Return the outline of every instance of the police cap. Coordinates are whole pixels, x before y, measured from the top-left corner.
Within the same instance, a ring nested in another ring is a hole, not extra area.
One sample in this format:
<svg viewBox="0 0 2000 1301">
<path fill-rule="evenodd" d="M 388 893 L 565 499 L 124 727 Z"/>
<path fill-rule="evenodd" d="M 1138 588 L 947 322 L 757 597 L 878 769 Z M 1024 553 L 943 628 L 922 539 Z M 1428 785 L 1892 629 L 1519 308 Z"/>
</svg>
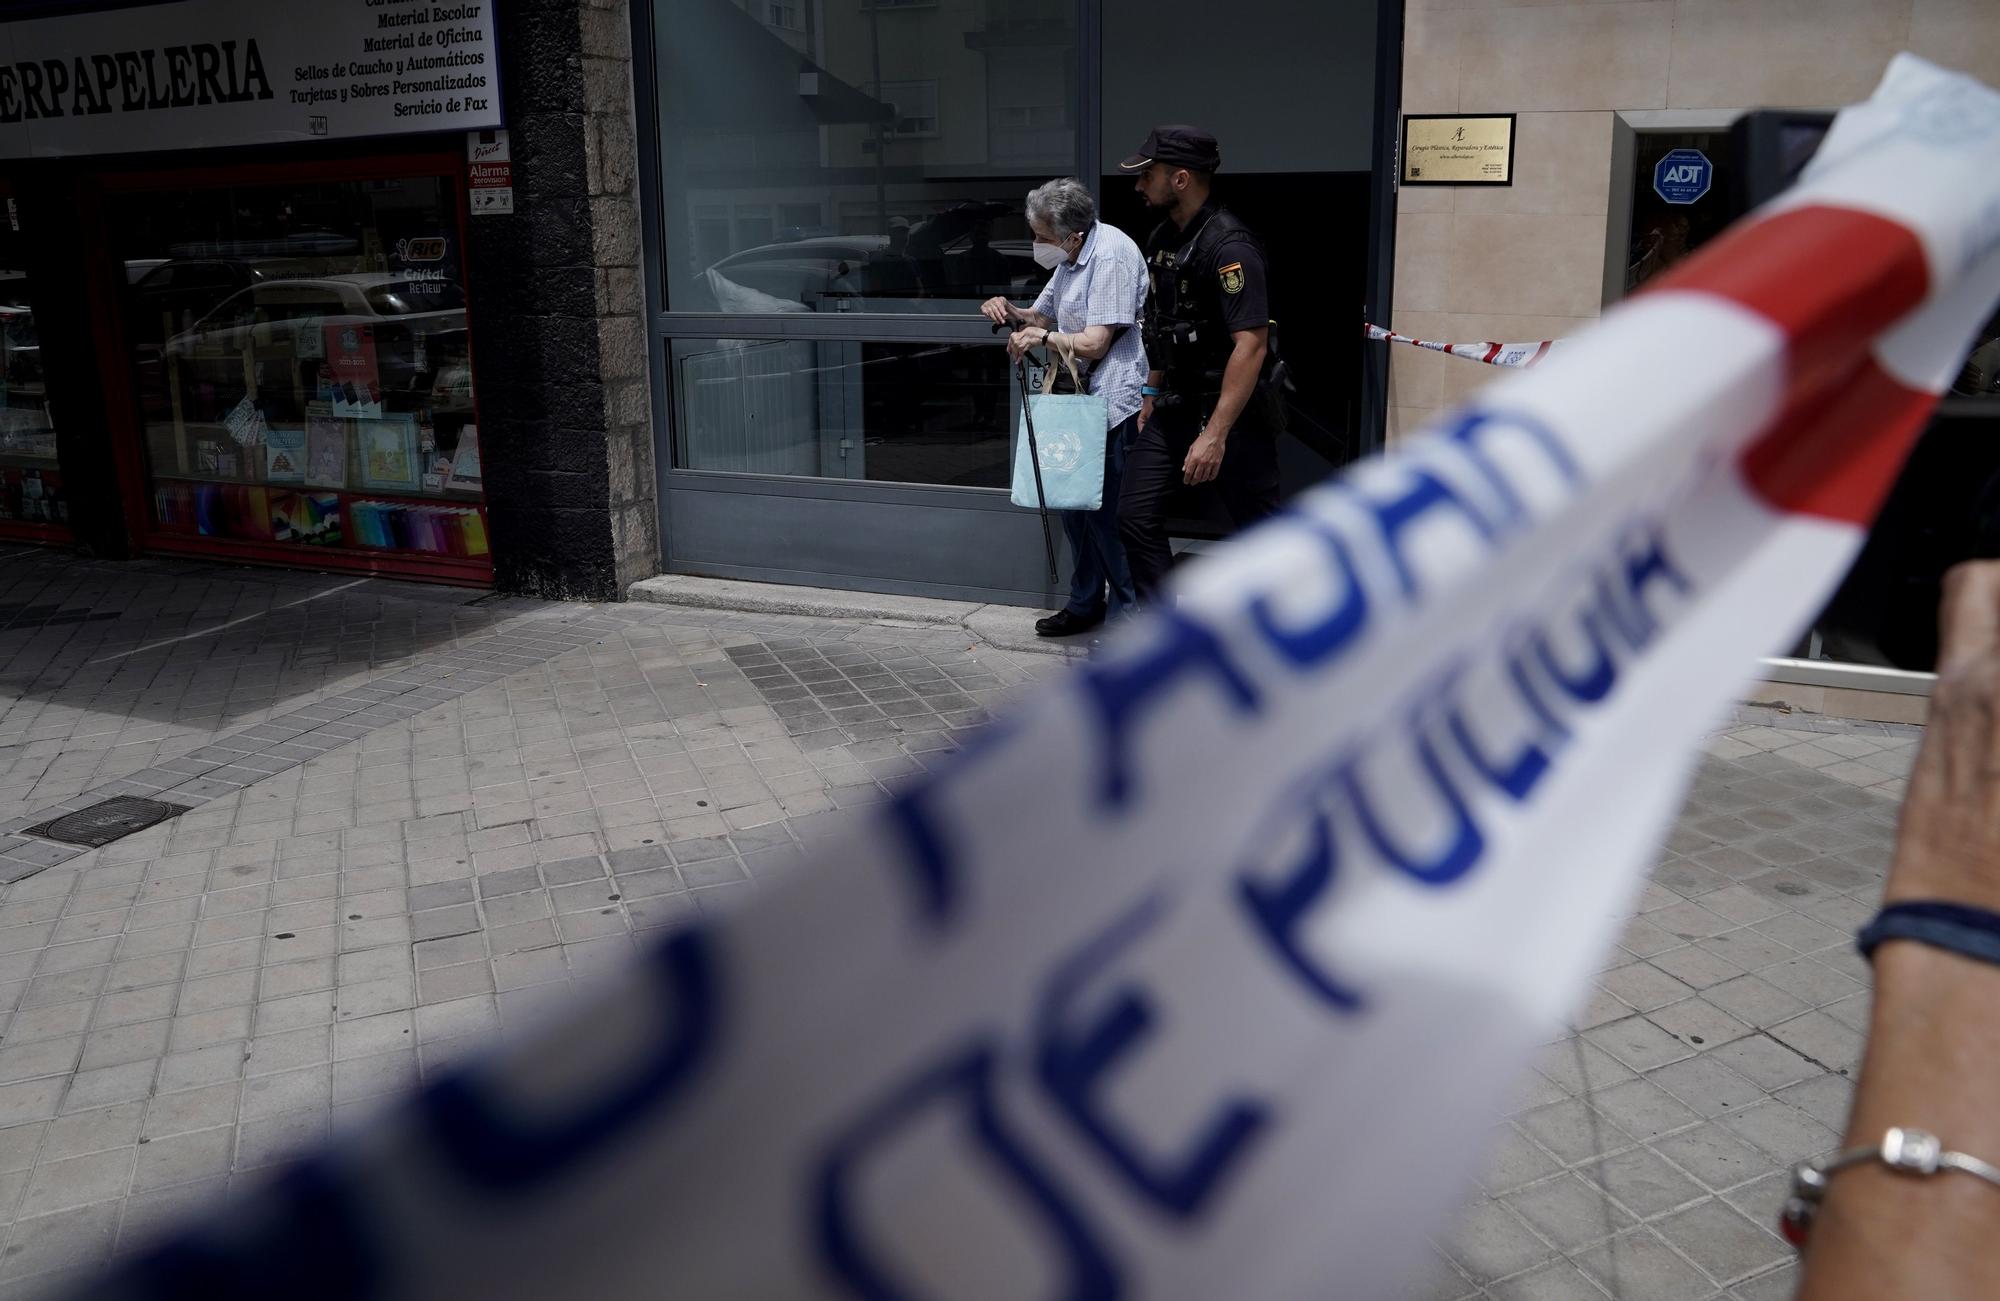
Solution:
<svg viewBox="0 0 2000 1301">
<path fill-rule="evenodd" d="M 1219 146 L 1214 136 L 1198 127 L 1186 125 L 1156 126 L 1149 134 L 1137 153 L 1120 163 L 1121 170 L 1128 172 L 1141 171 L 1154 162 L 1209 172 L 1218 171 L 1220 162 Z"/>
</svg>

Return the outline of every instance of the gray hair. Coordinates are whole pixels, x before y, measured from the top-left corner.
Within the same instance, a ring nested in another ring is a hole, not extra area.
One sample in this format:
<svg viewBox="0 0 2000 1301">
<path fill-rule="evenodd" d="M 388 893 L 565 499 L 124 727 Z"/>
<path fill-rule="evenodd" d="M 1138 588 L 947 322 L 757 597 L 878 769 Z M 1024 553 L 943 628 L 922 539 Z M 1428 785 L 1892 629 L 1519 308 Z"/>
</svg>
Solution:
<svg viewBox="0 0 2000 1301">
<path fill-rule="evenodd" d="M 1031 191 L 1026 200 L 1026 215 L 1030 221 L 1044 223 L 1060 240 L 1085 233 L 1097 219 L 1096 203 L 1088 188 L 1076 177 L 1065 177 L 1047 182 Z"/>
</svg>

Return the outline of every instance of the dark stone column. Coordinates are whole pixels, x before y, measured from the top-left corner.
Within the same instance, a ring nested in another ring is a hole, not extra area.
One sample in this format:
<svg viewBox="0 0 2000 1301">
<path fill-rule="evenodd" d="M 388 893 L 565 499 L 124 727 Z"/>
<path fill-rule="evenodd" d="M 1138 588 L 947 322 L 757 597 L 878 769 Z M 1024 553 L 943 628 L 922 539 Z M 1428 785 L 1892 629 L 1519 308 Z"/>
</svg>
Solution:
<svg viewBox="0 0 2000 1301">
<path fill-rule="evenodd" d="M 515 213 L 471 219 L 468 257 L 482 454 L 497 580 L 504 589 L 553 598 L 620 599 L 627 584 L 658 569 L 658 535 L 637 201 L 628 0 L 512 0 L 497 7 L 496 26 L 514 170 Z"/>
<path fill-rule="evenodd" d="M 30 277 L 49 402 L 57 432 L 59 464 L 75 548 L 82 554 L 111 559 L 129 559 L 133 543 L 126 520 L 99 351 L 99 328 L 90 267 L 82 251 L 97 246 L 95 233 L 102 230 L 102 212 L 94 196 L 86 192 L 82 206 L 71 178 L 44 166 L 19 185 L 20 247 Z M 112 279 L 114 293 L 123 281 Z"/>
</svg>

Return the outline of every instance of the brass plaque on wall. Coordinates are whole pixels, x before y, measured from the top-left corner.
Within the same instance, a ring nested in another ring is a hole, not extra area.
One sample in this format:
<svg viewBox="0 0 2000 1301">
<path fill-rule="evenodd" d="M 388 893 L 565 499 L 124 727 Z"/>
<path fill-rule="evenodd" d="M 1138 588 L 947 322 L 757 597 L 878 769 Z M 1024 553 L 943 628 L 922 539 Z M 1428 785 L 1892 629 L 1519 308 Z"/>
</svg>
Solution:
<svg viewBox="0 0 2000 1301">
<path fill-rule="evenodd" d="M 1514 114 L 1473 116 L 1451 115 L 1408 115 L 1403 118 L 1403 143 L 1401 159 L 1401 183 L 1405 185 L 1511 185 L 1515 123 Z"/>
</svg>

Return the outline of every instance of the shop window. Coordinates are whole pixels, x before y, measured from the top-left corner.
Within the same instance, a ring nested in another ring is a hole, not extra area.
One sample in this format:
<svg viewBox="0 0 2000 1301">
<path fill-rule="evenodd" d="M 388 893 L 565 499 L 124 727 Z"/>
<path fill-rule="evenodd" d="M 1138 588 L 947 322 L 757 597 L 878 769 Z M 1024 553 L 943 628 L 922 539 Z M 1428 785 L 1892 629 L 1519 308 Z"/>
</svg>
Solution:
<svg viewBox="0 0 2000 1301">
<path fill-rule="evenodd" d="M 68 525 L 68 503 L 57 458 L 57 429 L 49 402 L 29 275 L 20 266 L 16 235 L 0 222 L 0 536 L 60 537 Z"/>
<path fill-rule="evenodd" d="M 1032 297 L 1047 277 L 1034 261 L 1021 201 L 1034 184 L 1079 170 L 1074 106 L 1075 5 L 917 5 L 888 1 L 816 8 L 802 33 L 781 33 L 732 0 L 657 0 L 664 303 L 671 313 L 964 313 L 993 292 Z M 816 211 L 834 214 L 832 234 L 789 219 L 787 210 L 810 201 Z M 997 102 L 1022 110 L 1020 125 L 996 132 L 990 107 Z M 745 220 L 751 208 L 774 214 L 768 221 Z M 1033 83 L 1019 92 L 1000 89 L 1024 77 Z M 932 11 L 907 17 L 890 12 L 905 7 Z"/>
<path fill-rule="evenodd" d="M 833 340 L 676 339 L 669 346 L 677 467 L 685 469 L 997 488 L 1007 486 L 1010 442 L 1010 375 L 1004 350 L 988 344 L 937 345 Z"/>
<path fill-rule="evenodd" d="M 111 206 L 112 246 L 128 267 L 147 266 L 126 291 L 126 331 L 156 544 L 319 549 L 334 563 L 478 570 L 489 568 L 456 189 L 444 176 L 189 187 L 130 193 Z"/>
</svg>

